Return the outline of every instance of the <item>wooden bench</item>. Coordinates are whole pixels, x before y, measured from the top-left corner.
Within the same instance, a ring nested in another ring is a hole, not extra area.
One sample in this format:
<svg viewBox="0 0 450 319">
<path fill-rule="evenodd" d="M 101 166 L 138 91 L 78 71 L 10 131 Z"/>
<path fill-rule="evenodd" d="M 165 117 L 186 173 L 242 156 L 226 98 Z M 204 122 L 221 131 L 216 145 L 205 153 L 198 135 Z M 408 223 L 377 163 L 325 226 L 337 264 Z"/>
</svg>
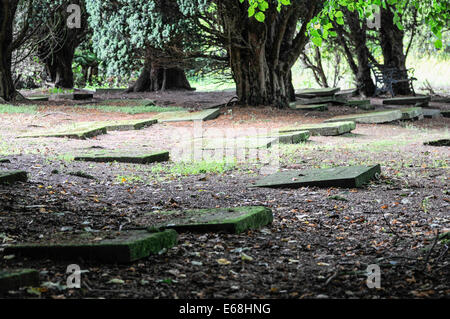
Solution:
<svg viewBox="0 0 450 319">
<path fill-rule="evenodd" d="M 396 68 L 387 67 L 380 64 L 370 63 L 369 65 L 374 75 L 376 82 L 376 89 L 375 96 L 381 93 L 390 92 L 391 96 L 395 96 L 393 85 L 401 83 L 408 83 L 409 87 L 413 93 L 414 97 L 416 94 L 413 85 L 413 81 L 417 80 L 416 78 L 407 76 L 409 72 L 413 73 L 414 69 L 401 70 Z"/>
</svg>

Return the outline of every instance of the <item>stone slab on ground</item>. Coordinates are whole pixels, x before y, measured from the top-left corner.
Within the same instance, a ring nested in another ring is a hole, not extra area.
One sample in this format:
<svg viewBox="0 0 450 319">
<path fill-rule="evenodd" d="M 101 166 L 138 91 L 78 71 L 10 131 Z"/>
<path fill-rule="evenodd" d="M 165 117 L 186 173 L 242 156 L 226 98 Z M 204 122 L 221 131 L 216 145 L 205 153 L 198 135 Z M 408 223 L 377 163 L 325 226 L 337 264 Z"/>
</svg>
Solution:
<svg viewBox="0 0 450 319">
<path fill-rule="evenodd" d="M 383 100 L 383 104 L 388 105 L 407 105 L 409 104 L 414 105 L 418 103 L 428 102 L 432 101 L 430 96 L 413 96 L 411 97 L 397 97 Z"/>
<path fill-rule="evenodd" d="M 138 119 L 126 120 L 94 122 L 97 126 L 105 127 L 107 131 L 119 131 L 138 130 L 151 126 L 159 121 L 158 120 L 153 118 L 151 119 Z"/>
<path fill-rule="evenodd" d="M 9 159 L 1 158 L 0 159 L 0 163 L 10 163 L 10 160 Z"/>
<path fill-rule="evenodd" d="M 124 88 L 97 88 L 95 91 L 96 94 L 103 94 L 120 93 L 124 92 L 128 89 Z"/>
<path fill-rule="evenodd" d="M 57 94 L 50 97 L 53 99 L 57 98 L 58 99 L 77 100 L 84 100 L 93 99 L 94 95 L 93 93 L 72 93 L 68 94 Z"/>
<path fill-rule="evenodd" d="M 216 108 L 217 109 L 208 109 L 200 111 L 194 112 L 181 111 L 171 112 L 159 113 L 155 118 L 160 122 L 169 122 L 192 121 L 199 121 L 197 120 L 204 121 L 211 120 L 217 118 L 220 114 L 220 109 Z"/>
<path fill-rule="evenodd" d="M 17 290 L 22 287 L 37 287 L 40 285 L 39 274 L 38 270 L 30 269 L 4 270 L 0 270 L 0 293 L 4 293 L 11 290 Z"/>
<path fill-rule="evenodd" d="M 28 100 L 35 101 L 49 101 L 49 96 L 31 96 L 27 97 Z"/>
<path fill-rule="evenodd" d="M 255 136 L 251 137 L 224 138 L 206 138 L 194 140 L 194 143 L 199 143 L 199 147 L 203 150 L 231 149 L 265 149 L 269 148 L 273 145 L 277 144 L 278 139 L 274 137 L 260 136 Z"/>
<path fill-rule="evenodd" d="M 41 258 L 47 258 L 57 260 L 74 260 L 82 259 L 88 261 L 94 261 L 108 263 L 129 263 L 148 256 L 152 254 L 158 254 L 161 250 L 173 247 L 177 241 L 177 234 L 174 230 L 152 233 L 145 230 L 131 230 L 118 232 L 110 231 L 101 231 L 96 233 L 88 232 L 79 234 L 60 233 L 50 238 L 44 238 L 37 242 L 19 244 L 5 247 L 5 254 L 13 254 L 18 256 L 43 259 Z"/>
<path fill-rule="evenodd" d="M 368 124 L 377 124 L 393 122 L 402 118 L 402 112 L 398 110 L 391 110 L 387 111 L 382 111 L 372 112 L 357 114 L 338 116 L 324 121 L 326 123 L 344 121 L 353 121 L 357 123 Z"/>
<path fill-rule="evenodd" d="M 376 175 L 381 173 L 380 165 L 376 165 L 371 167 L 363 166 L 340 167 L 325 169 L 320 169 L 300 170 L 279 172 L 261 179 L 257 181 L 253 187 L 261 187 L 278 188 L 282 187 L 291 188 L 296 188 L 309 186 L 326 187 L 333 187 L 356 188 L 361 187 L 375 177 Z"/>
<path fill-rule="evenodd" d="M 423 109 L 420 107 L 413 107 L 409 108 L 403 108 L 399 110 L 402 112 L 402 120 L 420 120 L 424 118 L 424 116 Z"/>
<path fill-rule="evenodd" d="M 423 143 L 425 144 L 423 145 L 434 146 L 439 146 L 439 147 L 443 146 L 450 147 L 450 139 L 441 139 L 439 140 L 431 141 Z"/>
<path fill-rule="evenodd" d="M 363 110 L 373 110 L 375 109 L 375 105 L 371 105 L 371 101 L 367 99 L 363 100 L 349 100 L 347 103 L 348 106 L 353 106 Z"/>
<path fill-rule="evenodd" d="M 281 132 L 277 134 L 270 134 L 266 137 L 275 138 L 277 138 L 279 143 L 282 144 L 296 144 L 300 143 L 305 142 L 310 138 L 311 134 L 310 132 L 305 130 L 305 131 L 282 132 Z"/>
<path fill-rule="evenodd" d="M 17 138 L 37 138 L 46 137 L 79 139 L 83 140 L 95 137 L 100 135 L 107 134 L 107 128 L 101 125 L 99 126 L 92 125 L 94 126 L 81 126 L 73 128 L 68 128 L 64 130 L 55 131 L 51 132 L 44 132 L 36 134 L 18 136 Z"/>
<path fill-rule="evenodd" d="M 341 97 L 345 98 L 357 96 L 358 90 L 359 89 L 353 88 L 352 89 L 342 90 L 336 93 L 335 96 L 337 97 Z"/>
<path fill-rule="evenodd" d="M 123 153 L 116 151 L 99 151 L 91 153 L 82 156 L 78 156 L 73 159 L 76 161 L 101 162 L 101 163 L 108 162 L 116 162 L 138 164 L 148 164 L 156 162 L 163 162 L 169 160 L 169 152 L 165 151 L 149 154 L 145 154 L 131 155 L 129 154 L 125 155 Z"/>
<path fill-rule="evenodd" d="M 325 97 L 305 98 L 301 98 L 297 99 L 296 103 L 298 104 L 307 105 L 314 105 L 328 103 L 345 105 L 347 103 L 347 99 L 346 99 L 342 97 L 331 96 L 329 97 Z"/>
<path fill-rule="evenodd" d="M 450 116 L 450 110 L 441 110 L 441 115 L 444 117 L 449 118 Z"/>
<path fill-rule="evenodd" d="M 438 118 L 442 117 L 441 110 L 439 109 L 435 109 L 423 108 L 423 114 L 425 118 Z"/>
<path fill-rule="evenodd" d="M 324 111 L 328 110 L 328 104 L 319 104 L 305 105 L 299 104 L 296 102 L 292 102 L 294 103 L 290 103 L 289 106 L 290 108 L 295 110 L 312 111 Z"/>
<path fill-rule="evenodd" d="M 152 224 L 148 230 L 159 229 L 173 229 L 179 232 L 184 232 L 188 231 L 197 232 L 225 232 L 238 234 L 251 229 L 258 229 L 268 224 L 272 223 L 273 219 L 272 211 L 268 208 L 261 206 L 252 206 L 248 207 L 222 208 L 179 211 L 155 212 L 147 214 L 147 217 L 154 217 Z M 162 221 L 158 221 L 158 217 Z"/>
<path fill-rule="evenodd" d="M 356 124 L 352 120 L 347 122 L 325 123 L 313 124 L 309 124 L 294 126 L 286 127 L 279 130 L 283 133 L 287 132 L 302 131 L 300 130 L 308 131 L 314 136 L 336 136 L 344 134 L 349 133 L 356 128 Z"/>
<path fill-rule="evenodd" d="M 17 182 L 27 182 L 28 178 L 28 173 L 24 171 L 18 170 L 13 170 L 1 171 L 0 169 L 0 184 L 9 184 Z"/>
<path fill-rule="evenodd" d="M 294 94 L 298 97 L 307 97 L 305 98 L 317 97 L 332 96 L 336 94 L 336 93 L 340 91 L 340 88 L 323 88 L 321 89 L 305 89 L 297 90 Z"/>
</svg>

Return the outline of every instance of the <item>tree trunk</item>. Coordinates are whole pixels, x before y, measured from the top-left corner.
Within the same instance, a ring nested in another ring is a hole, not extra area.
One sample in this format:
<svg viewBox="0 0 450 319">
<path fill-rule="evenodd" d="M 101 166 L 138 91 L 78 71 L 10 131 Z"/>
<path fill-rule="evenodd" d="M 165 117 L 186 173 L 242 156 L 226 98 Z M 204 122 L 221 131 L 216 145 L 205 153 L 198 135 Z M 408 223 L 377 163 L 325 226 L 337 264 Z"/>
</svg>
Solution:
<svg viewBox="0 0 450 319">
<path fill-rule="evenodd" d="M 380 43 L 384 59 L 384 65 L 387 67 L 394 68 L 400 70 L 401 77 L 405 79 L 408 78 L 408 73 L 406 69 L 406 56 L 404 52 L 403 42 L 404 36 L 404 31 L 399 29 L 394 23 L 394 15 L 388 5 L 387 9 L 381 8 L 381 15 Z M 409 84 L 410 83 L 404 82 L 402 83 L 394 84 L 393 87 L 394 94 L 408 95 L 412 94 Z"/>
<path fill-rule="evenodd" d="M 0 98 L 6 101 L 14 101 L 18 94 L 15 89 L 11 71 L 12 63 L 12 53 L 13 31 L 13 22 L 16 10 L 17 10 L 17 1 L 5 0 L 0 0 L 0 27 L 1 25 L 0 34 Z"/>
<path fill-rule="evenodd" d="M 223 19 L 222 23 L 224 34 L 228 34 L 228 40 L 226 45 L 231 62 L 231 67 L 236 86 L 237 94 L 241 104 L 254 106 L 271 105 L 279 107 L 288 106 L 289 102 L 295 101 L 295 93 L 292 81 L 291 69 L 303 50 L 307 42 L 305 34 L 307 24 L 319 9 L 319 1 L 308 1 L 308 4 L 300 0 L 292 3 L 287 9 L 283 8 L 281 12 L 277 12 L 276 7 L 272 5 L 265 13 L 266 18 L 264 23 L 260 23 L 253 18 L 248 18 L 248 7 L 245 1 L 242 5 L 237 1 L 225 3 L 219 6 L 219 11 Z M 303 22 L 299 31 L 297 28 L 298 20 Z"/>
<path fill-rule="evenodd" d="M 155 65 L 151 63 L 146 63 L 138 79 L 134 85 L 128 89 L 128 92 L 140 92 L 164 90 L 193 90 L 190 85 L 185 74 L 184 70 L 177 68 L 163 68 Z"/>
</svg>

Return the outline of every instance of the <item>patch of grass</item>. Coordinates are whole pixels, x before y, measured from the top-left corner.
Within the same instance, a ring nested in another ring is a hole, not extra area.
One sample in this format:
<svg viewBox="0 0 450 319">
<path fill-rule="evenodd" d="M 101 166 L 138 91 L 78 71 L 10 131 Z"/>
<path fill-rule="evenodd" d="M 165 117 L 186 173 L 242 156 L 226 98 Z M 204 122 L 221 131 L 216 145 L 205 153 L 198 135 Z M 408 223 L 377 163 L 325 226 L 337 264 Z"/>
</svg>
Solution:
<svg viewBox="0 0 450 319">
<path fill-rule="evenodd" d="M 0 113 L 13 114 L 34 114 L 38 113 L 38 106 L 36 105 L 16 105 L 0 104 Z"/>
<path fill-rule="evenodd" d="M 134 115 L 132 114 L 151 113 L 171 112 L 174 111 L 183 111 L 185 108 L 177 107 L 165 107 L 157 106 L 135 105 L 126 106 L 110 105 L 77 105 L 76 108 L 90 109 L 94 109 L 100 111 L 109 113 L 114 112 L 129 114 Z"/>
<path fill-rule="evenodd" d="M 125 176 L 119 175 L 116 176 L 116 181 L 123 184 L 131 184 L 144 181 L 142 177 L 141 176 L 133 175 L 127 175 Z"/>
<path fill-rule="evenodd" d="M 172 175 L 177 176 L 183 176 L 196 175 L 208 173 L 212 173 L 221 174 L 236 167 L 236 162 L 224 161 L 215 161 L 204 160 L 196 162 L 180 162 L 170 165 L 157 164 L 152 167 L 151 172 L 154 174 L 158 174 L 163 173 Z"/>
</svg>

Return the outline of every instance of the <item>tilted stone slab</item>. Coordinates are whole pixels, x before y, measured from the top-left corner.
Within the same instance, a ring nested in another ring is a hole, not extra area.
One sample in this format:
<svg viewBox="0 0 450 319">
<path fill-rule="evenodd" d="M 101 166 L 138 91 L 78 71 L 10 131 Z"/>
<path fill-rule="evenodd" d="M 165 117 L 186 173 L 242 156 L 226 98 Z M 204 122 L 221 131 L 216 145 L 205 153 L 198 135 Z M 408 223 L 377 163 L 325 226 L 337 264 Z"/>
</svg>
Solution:
<svg viewBox="0 0 450 319">
<path fill-rule="evenodd" d="M 349 100 L 347 103 L 348 106 L 353 106 L 363 110 L 373 110 L 375 109 L 375 105 L 370 105 L 371 101 L 369 100 Z"/>
<path fill-rule="evenodd" d="M 392 110 L 388 111 L 371 112 L 359 114 L 347 115 L 335 117 L 324 121 L 326 123 L 344 121 L 353 121 L 357 123 L 368 124 L 374 124 L 387 123 L 399 120 L 402 118 L 402 112 L 398 110 Z"/>
<path fill-rule="evenodd" d="M 305 142 L 310 138 L 311 134 L 310 132 L 305 130 L 305 131 L 284 132 L 281 133 L 268 135 L 268 137 L 275 138 L 277 138 L 279 143 L 282 144 L 296 144 L 300 143 Z"/>
<path fill-rule="evenodd" d="M 173 229 L 179 232 L 184 232 L 188 231 L 193 232 L 225 232 L 238 234 L 251 229 L 258 229 L 273 222 L 273 215 L 271 210 L 265 207 L 259 206 L 251 206 L 249 207 L 222 208 L 180 211 L 154 212 L 146 215 L 152 223 L 148 230 L 163 229 Z"/>
<path fill-rule="evenodd" d="M 40 138 L 45 137 L 52 138 L 64 138 L 79 139 L 83 140 L 95 137 L 100 135 L 107 134 L 107 129 L 103 126 L 97 126 L 93 125 L 95 126 L 89 127 L 68 128 L 67 130 L 63 130 L 51 132 L 44 132 L 36 134 L 28 135 L 22 135 L 16 138 Z"/>
<path fill-rule="evenodd" d="M 444 117 L 449 118 L 450 116 L 450 110 L 441 110 L 441 115 Z"/>
<path fill-rule="evenodd" d="M 341 104 L 343 105 L 347 103 L 346 99 L 342 97 L 331 96 L 329 97 L 318 97 L 312 98 L 306 99 L 308 98 L 303 98 L 297 99 L 296 103 L 304 105 L 314 105 L 328 103 L 337 104 Z"/>
<path fill-rule="evenodd" d="M 261 137 L 255 136 L 257 137 L 249 137 L 227 138 L 205 138 L 196 140 L 192 143 L 198 143 L 198 145 L 204 150 L 229 149 L 266 149 L 278 143 L 278 139 L 273 137 L 259 136 Z"/>
<path fill-rule="evenodd" d="M 156 162 L 163 162 L 169 160 L 169 152 L 166 151 L 149 154 L 131 155 L 124 155 L 123 153 L 117 152 L 100 151 L 98 152 L 92 153 L 82 156 L 78 156 L 73 159 L 76 161 L 101 162 L 101 163 L 108 162 L 116 162 L 138 164 L 148 164 Z"/>
<path fill-rule="evenodd" d="M 442 117 L 441 110 L 439 109 L 435 109 L 423 108 L 423 114 L 425 118 L 438 118 Z"/>
<path fill-rule="evenodd" d="M 49 101 L 49 96 L 31 96 L 27 97 L 28 100 L 35 101 Z"/>
<path fill-rule="evenodd" d="M 306 105 L 299 104 L 296 102 L 292 102 L 294 103 L 290 103 L 289 107 L 292 109 L 296 110 L 311 111 L 324 111 L 328 110 L 328 104 Z"/>
<path fill-rule="evenodd" d="M 402 120 L 420 120 L 424 118 L 423 109 L 420 107 L 413 107 L 409 108 L 403 108 L 399 110 L 402 112 Z"/>
<path fill-rule="evenodd" d="M 177 234 L 174 230 L 152 233 L 145 230 L 129 230 L 131 231 L 113 232 L 106 232 L 74 234 L 62 233 L 56 235 L 50 239 L 43 239 L 38 242 L 20 244 L 5 247 L 5 254 L 13 254 L 18 256 L 43 259 L 41 258 L 47 258 L 55 260 L 75 260 L 82 259 L 88 261 L 93 261 L 107 263 L 129 263 L 172 247 L 177 243 Z"/>
<path fill-rule="evenodd" d="M 358 90 L 359 89 L 354 88 L 352 89 L 342 90 L 336 93 L 335 96 L 337 97 L 341 97 L 345 98 L 357 96 Z"/>
<path fill-rule="evenodd" d="M 347 122 L 326 123 L 312 124 L 308 124 L 296 126 L 288 127 L 280 129 L 280 132 L 291 132 L 301 130 L 309 131 L 313 136 L 336 136 L 344 134 L 349 133 L 356 128 L 356 124 L 352 120 Z"/>
<path fill-rule="evenodd" d="M 28 173 L 24 171 L 16 170 L 12 170 L 8 171 L 0 171 L 0 184 L 11 184 L 17 182 L 27 182 L 28 178 Z"/>
<path fill-rule="evenodd" d="M 418 103 L 428 102 L 432 101 L 430 96 L 416 96 L 414 97 L 398 97 L 394 98 L 386 99 L 383 100 L 383 104 L 388 105 L 401 105 L 410 104 L 414 105 Z"/>
<path fill-rule="evenodd" d="M 10 163 L 10 160 L 8 159 L 0 158 L 0 163 Z"/>
<path fill-rule="evenodd" d="M 441 139 L 439 140 L 431 141 L 424 143 L 424 145 L 433 146 L 439 146 L 439 147 L 443 146 L 450 147 L 450 139 Z"/>
<path fill-rule="evenodd" d="M 295 93 L 296 96 L 301 97 L 307 97 L 305 98 L 315 97 L 332 96 L 336 94 L 336 93 L 340 91 L 340 88 L 325 88 L 321 89 L 307 89 L 297 90 Z"/>
<path fill-rule="evenodd" d="M 40 285 L 39 274 L 38 270 L 30 269 L 6 270 L 0 270 L 0 293 L 4 293 L 11 290 L 17 290 L 22 287 L 37 287 Z"/>
<path fill-rule="evenodd" d="M 159 121 L 156 119 L 139 119 L 135 120 L 131 120 L 113 121 L 95 122 L 98 124 L 97 125 L 105 127 L 107 131 L 119 131 L 138 130 L 151 126 L 157 123 Z"/>
<path fill-rule="evenodd" d="M 199 120 L 204 121 L 211 120 L 217 118 L 220 114 L 220 109 L 208 109 L 196 112 L 179 111 L 173 112 L 166 112 L 156 115 L 156 119 L 160 122 L 169 122 L 192 121 L 197 121 Z"/>
<path fill-rule="evenodd" d="M 289 188 L 296 188 L 309 186 L 326 187 L 333 187 L 356 188 L 361 187 L 375 177 L 376 175 L 381 173 L 380 165 L 376 165 L 371 167 L 362 166 L 340 167 L 325 169 L 320 169 L 300 170 L 279 172 L 261 179 L 252 187 L 259 187 L 280 188 L 284 187 Z"/>
</svg>

